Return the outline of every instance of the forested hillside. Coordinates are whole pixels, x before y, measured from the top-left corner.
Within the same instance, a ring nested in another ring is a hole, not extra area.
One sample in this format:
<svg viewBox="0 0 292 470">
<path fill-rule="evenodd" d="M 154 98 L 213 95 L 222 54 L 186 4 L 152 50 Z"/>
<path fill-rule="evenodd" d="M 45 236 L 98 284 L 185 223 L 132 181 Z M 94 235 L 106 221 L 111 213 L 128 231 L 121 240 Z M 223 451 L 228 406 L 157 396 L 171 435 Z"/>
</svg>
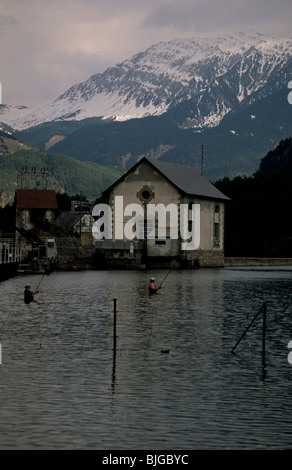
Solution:
<svg viewBox="0 0 292 470">
<path fill-rule="evenodd" d="M 262 160 L 258 171 L 251 177 L 237 177 L 233 179 L 225 178 L 215 183 L 222 192 L 232 200 L 226 204 L 226 214 L 225 227 L 226 231 L 225 246 L 225 256 L 256 256 L 279 257 L 292 257 L 292 138 L 280 142 L 276 149 L 268 153 Z"/>
<path fill-rule="evenodd" d="M 34 169 L 34 173 L 45 169 L 49 172 L 48 189 L 53 189 L 57 192 L 63 193 L 74 194 L 82 192 L 91 200 L 96 199 L 104 189 L 114 182 L 122 173 L 121 169 L 110 167 L 103 167 L 97 164 L 90 162 L 81 162 L 73 158 L 59 154 L 49 154 L 44 151 L 25 145 L 6 133 L 0 132 L 0 204 L 2 207 L 13 201 L 15 190 L 17 186 L 17 173 L 26 167 L 27 171 Z M 32 173 L 31 180 L 27 182 L 32 186 L 37 185 L 37 181 L 32 180 L 34 177 Z"/>
</svg>

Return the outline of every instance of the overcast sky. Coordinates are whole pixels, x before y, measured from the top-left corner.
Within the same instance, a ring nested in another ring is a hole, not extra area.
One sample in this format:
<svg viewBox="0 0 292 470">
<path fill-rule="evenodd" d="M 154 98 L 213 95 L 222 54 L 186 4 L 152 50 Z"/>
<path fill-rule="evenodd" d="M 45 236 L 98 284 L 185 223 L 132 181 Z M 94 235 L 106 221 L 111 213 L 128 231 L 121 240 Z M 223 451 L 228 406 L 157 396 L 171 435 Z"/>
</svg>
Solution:
<svg viewBox="0 0 292 470">
<path fill-rule="evenodd" d="M 71 86 L 85 80 L 95 73 L 102 73 L 107 68 L 126 59 L 160 41 L 167 41 L 172 39 L 197 36 L 206 37 L 221 35 L 242 30 L 252 29 L 260 33 L 276 37 L 292 37 L 292 0 L 287 0 L 0 0 L 0 81 L 2 85 L 2 104 L 35 106 L 51 102 Z"/>
</svg>

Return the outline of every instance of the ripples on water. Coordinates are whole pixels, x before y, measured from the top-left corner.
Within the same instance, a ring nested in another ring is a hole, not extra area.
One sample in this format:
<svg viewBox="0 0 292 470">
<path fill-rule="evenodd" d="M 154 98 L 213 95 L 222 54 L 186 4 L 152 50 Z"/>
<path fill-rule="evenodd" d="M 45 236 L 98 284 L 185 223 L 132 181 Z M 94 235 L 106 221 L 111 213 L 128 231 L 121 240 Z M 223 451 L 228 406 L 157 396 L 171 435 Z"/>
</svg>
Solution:
<svg viewBox="0 0 292 470">
<path fill-rule="evenodd" d="M 108 272 L 53 273 L 44 278 L 35 302 L 28 306 L 23 303 L 23 287 L 28 279 L 21 277 L 11 279 L 1 284 L 0 329 L 2 360 L 0 367 L 0 449 L 185 449 L 290 449 L 292 440 L 291 389 L 292 366 L 288 362 L 288 342 L 292 340 L 291 289 L 292 269 L 222 270 L 171 271 L 158 295 L 150 298 L 147 292 L 147 285 L 151 272 Z M 261 373 L 261 318 L 257 320 L 232 355 L 231 350 L 263 303 L 267 303 L 266 376 Z M 117 338 L 115 351 L 113 347 L 113 298 L 117 298 Z M 168 271 L 157 271 L 154 275 L 159 283 Z M 42 276 L 30 276 L 32 287 L 36 286 Z"/>
</svg>

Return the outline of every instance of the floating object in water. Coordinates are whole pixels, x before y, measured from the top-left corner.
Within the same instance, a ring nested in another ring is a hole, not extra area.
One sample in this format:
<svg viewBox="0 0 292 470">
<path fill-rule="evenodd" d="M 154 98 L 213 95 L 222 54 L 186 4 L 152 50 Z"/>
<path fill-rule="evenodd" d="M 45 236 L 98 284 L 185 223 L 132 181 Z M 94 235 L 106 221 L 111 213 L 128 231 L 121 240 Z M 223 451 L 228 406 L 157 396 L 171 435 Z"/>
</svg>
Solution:
<svg viewBox="0 0 292 470">
<path fill-rule="evenodd" d="M 170 350 L 164 349 L 160 351 L 162 352 L 160 353 L 163 353 L 168 354 Z"/>
</svg>

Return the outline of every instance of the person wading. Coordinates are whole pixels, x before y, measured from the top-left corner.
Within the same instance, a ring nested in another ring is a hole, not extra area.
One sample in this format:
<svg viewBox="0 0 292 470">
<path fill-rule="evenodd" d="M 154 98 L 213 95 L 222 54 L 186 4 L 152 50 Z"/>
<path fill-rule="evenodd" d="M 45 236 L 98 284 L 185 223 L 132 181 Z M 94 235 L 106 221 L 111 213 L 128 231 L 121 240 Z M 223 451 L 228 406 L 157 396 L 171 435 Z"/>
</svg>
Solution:
<svg viewBox="0 0 292 470">
<path fill-rule="evenodd" d="M 150 281 L 148 285 L 149 294 L 156 294 L 159 288 L 160 290 L 161 286 L 156 287 L 155 284 L 155 280 L 152 276 L 150 279 Z"/>
<path fill-rule="evenodd" d="M 28 304 L 34 300 L 34 298 L 35 294 L 39 291 L 36 290 L 33 292 L 32 293 L 30 283 L 27 283 L 25 287 L 24 296 L 24 303 Z"/>
</svg>

